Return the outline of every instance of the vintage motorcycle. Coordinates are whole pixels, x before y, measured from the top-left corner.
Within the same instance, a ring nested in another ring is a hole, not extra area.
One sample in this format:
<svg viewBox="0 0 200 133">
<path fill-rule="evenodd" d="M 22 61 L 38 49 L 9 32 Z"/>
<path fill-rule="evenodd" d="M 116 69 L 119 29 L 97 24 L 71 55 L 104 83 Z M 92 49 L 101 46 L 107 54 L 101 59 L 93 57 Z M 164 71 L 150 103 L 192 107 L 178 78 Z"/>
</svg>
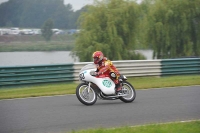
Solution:
<svg viewBox="0 0 200 133">
<path fill-rule="evenodd" d="M 122 90 L 120 93 L 116 93 L 115 87 L 115 83 L 109 78 L 109 75 L 104 75 L 96 76 L 95 73 L 96 68 L 94 64 L 88 64 L 82 68 L 79 74 L 79 80 L 82 82 L 77 86 L 76 91 L 76 95 L 79 101 L 84 104 L 87 105 L 92 105 L 96 103 L 98 97 L 103 100 L 114 100 L 119 99 L 124 102 L 127 103 L 134 101 L 136 97 L 136 92 L 134 88 L 130 83 L 126 81 L 128 79 L 123 75 L 122 74 L 119 78 L 120 83 L 121 81 L 122 86 Z"/>
</svg>

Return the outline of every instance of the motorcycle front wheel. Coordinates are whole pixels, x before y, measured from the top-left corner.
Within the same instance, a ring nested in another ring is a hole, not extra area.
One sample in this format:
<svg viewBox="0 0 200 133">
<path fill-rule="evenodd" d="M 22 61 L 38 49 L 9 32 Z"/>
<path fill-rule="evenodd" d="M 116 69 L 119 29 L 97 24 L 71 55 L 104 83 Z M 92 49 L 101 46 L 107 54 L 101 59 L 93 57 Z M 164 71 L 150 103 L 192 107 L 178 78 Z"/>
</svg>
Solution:
<svg viewBox="0 0 200 133">
<path fill-rule="evenodd" d="M 85 105 L 91 105 L 95 104 L 97 100 L 97 96 L 93 88 L 90 86 L 90 89 L 87 83 L 82 83 L 78 85 L 76 89 L 76 95 L 79 101 Z"/>
<path fill-rule="evenodd" d="M 124 81 L 122 89 L 122 93 L 127 95 L 119 98 L 119 99 L 124 102 L 127 103 L 129 103 L 135 100 L 136 96 L 136 92 L 134 88 L 129 82 L 125 81 Z"/>
</svg>

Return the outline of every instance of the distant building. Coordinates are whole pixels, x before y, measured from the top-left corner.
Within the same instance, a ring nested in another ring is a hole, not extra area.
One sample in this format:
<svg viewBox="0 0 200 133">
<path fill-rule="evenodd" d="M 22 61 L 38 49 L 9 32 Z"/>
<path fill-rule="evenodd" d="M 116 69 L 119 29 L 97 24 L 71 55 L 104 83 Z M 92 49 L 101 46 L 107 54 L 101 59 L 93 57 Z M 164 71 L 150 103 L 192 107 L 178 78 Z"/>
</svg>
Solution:
<svg viewBox="0 0 200 133">
<path fill-rule="evenodd" d="M 79 33 L 81 31 L 78 29 L 70 29 L 69 31 L 68 29 L 68 34 L 72 34 Z"/>
</svg>

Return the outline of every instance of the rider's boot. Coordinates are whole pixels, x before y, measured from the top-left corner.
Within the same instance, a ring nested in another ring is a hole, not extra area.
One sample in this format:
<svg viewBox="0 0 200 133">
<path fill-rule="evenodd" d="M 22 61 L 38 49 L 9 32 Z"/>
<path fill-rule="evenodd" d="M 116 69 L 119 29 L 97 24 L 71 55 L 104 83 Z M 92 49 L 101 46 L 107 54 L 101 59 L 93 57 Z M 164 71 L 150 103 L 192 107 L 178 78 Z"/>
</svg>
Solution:
<svg viewBox="0 0 200 133">
<path fill-rule="evenodd" d="M 116 80 L 113 80 L 115 84 L 115 87 L 116 95 L 120 95 L 120 92 L 122 95 L 122 84 L 118 79 L 114 79 Z"/>
<path fill-rule="evenodd" d="M 121 92 L 122 95 L 122 85 L 123 84 L 120 83 L 116 84 L 116 93 L 118 96 Z"/>
</svg>

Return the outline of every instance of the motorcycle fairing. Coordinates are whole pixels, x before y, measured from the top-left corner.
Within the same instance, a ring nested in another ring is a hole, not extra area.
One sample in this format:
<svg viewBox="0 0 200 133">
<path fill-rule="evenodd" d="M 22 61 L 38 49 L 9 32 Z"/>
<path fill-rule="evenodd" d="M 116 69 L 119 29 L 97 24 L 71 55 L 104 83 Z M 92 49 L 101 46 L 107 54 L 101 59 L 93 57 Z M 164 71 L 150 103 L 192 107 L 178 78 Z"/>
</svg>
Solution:
<svg viewBox="0 0 200 133">
<path fill-rule="evenodd" d="M 107 95 L 111 95 L 115 94 L 115 83 L 107 76 L 106 75 L 102 75 L 98 77 L 93 76 L 89 73 L 92 71 L 95 71 L 95 69 L 89 69 L 91 70 L 86 70 L 82 71 L 79 75 L 80 80 L 88 82 L 91 82 L 97 85 L 103 93 Z"/>
</svg>

